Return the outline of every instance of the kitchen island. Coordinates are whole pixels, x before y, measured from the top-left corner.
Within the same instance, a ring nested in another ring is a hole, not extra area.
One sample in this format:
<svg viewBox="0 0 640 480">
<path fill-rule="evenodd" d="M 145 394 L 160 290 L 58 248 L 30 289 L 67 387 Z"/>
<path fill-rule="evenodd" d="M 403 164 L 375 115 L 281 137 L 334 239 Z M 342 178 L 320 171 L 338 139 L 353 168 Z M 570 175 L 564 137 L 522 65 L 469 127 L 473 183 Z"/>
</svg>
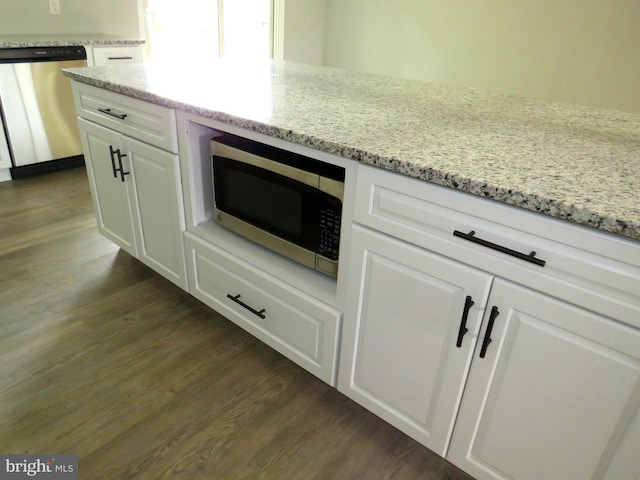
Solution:
<svg viewBox="0 0 640 480">
<path fill-rule="evenodd" d="M 640 115 L 636 114 L 497 94 L 290 63 L 267 63 L 249 66 L 220 61 L 203 66 L 162 67 L 148 64 L 101 70 L 74 70 L 66 73 L 73 79 L 154 103 L 190 112 L 284 140 L 544 214 L 640 240 Z"/>
<path fill-rule="evenodd" d="M 141 261 L 315 375 L 479 479 L 596 478 L 637 478 L 640 471 L 640 262 L 640 203 L 636 186 L 640 170 L 640 115 L 487 93 L 283 62 L 245 64 L 217 61 L 200 67 L 141 65 L 69 69 L 64 73 L 72 79 L 99 230 Z M 345 180 L 338 275 L 335 280 L 299 265 L 219 226 L 215 220 L 209 140 L 224 131 L 344 168 Z M 230 300 L 241 298 L 247 309 Z"/>
</svg>

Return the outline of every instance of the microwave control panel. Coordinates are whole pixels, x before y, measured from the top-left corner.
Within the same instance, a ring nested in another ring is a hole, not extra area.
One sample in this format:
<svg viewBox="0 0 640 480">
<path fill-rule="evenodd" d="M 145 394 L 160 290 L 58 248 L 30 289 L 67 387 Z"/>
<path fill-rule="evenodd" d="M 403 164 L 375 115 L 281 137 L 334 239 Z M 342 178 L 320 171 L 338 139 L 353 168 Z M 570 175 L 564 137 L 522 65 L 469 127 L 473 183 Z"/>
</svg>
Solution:
<svg viewBox="0 0 640 480">
<path fill-rule="evenodd" d="M 331 208 L 325 208 L 320 211 L 320 244 L 318 253 L 332 260 L 337 260 L 339 251 L 340 230 L 341 218 L 340 210 L 336 210 Z"/>
</svg>

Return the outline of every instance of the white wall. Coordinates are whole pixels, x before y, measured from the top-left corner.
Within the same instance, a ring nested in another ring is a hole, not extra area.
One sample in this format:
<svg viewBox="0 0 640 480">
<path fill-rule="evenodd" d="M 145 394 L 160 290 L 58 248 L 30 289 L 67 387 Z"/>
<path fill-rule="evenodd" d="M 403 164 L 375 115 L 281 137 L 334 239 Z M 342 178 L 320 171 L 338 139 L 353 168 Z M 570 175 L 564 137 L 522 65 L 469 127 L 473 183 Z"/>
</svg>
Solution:
<svg viewBox="0 0 640 480">
<path fill-rule="evenodd" d="M 84 33 L 95 34 L 106 34 L 131 38 L 140 38 L 140 27 L 138 9 L 138 0 L 60 0 L 62 15 L 50 15 L 48 0 L 0 0 L 0 34 L 80 34 Z"/>
<path fill-rule="evenodd" d="M 324 64 L 357 70 L 448 84 L 476 87 L 480 89 L 640 112 L 640 0 L 327 0 L 325 25 Z"/>
<path fill-rule="evenodd" d="M 323 58 L 326 0 L 285 0 L 283 58 L 287 60 L 311 64 L 323 64 Z"/>
</svg>

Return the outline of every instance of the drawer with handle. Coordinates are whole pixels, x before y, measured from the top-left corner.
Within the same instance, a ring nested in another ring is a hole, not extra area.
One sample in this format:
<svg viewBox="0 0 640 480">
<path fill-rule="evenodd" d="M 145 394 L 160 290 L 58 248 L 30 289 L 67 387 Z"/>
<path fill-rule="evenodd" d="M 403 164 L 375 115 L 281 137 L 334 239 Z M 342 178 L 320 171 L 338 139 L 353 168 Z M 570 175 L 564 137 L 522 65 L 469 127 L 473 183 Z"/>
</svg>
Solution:
<svg viewBox="0 0 640 480">
<path fill-rule="evenodd" d="M 106 47 L 92 47 L 93 61 L 93 65 L 97 66 L 127 63 L 138 63 L 143 61 L 141 46 L 110 46 Z"/>
<path fill-rule="evenodd" d="M 359 165 L 354 216 L 355 221 L 370 228 L 502 277 L 552 295 L 567 295 L 566 299 L 635 325 L 640 311 L 640 267 L 637 242 L 555 218 L 365 165 Z M 589 295 L 574 296 L 571 286 L 580 286 Z"/>
<path fill-rule="evenodd" d="M 74 98 L 80 117 L 174 153 L 178 152 L 176 119 L 174 110 L 158 105 L 136 99 L 114 92 L 77 82 L 73 82 Z"/>
<path fill-rule="evenodd" d="M 185 237 L 190 293 L 218 312 L 279 352 L 331 385 L 336 385 L 337 349 L 341 312 L 287 285 L 276 281 L 265 273 L 202 240 L 191 233 L 186 233 Z"/>
</svg>

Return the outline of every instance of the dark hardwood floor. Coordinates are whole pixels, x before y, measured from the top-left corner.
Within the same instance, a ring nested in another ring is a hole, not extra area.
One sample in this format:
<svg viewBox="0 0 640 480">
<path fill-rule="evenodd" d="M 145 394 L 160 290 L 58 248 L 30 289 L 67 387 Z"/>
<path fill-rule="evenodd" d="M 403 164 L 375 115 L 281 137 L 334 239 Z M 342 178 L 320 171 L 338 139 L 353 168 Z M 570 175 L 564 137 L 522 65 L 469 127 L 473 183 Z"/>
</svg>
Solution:
<svg viewBox="0 0 640 480">
<path fill-rule="evenodd" d="M 98 234 L 84 167 L 0 184 L 0 453 L 79 454 L 80 479 L 434 479 L 467 479 L 471 478 L 260 342 L 150 270 Z"/>
</svg>

